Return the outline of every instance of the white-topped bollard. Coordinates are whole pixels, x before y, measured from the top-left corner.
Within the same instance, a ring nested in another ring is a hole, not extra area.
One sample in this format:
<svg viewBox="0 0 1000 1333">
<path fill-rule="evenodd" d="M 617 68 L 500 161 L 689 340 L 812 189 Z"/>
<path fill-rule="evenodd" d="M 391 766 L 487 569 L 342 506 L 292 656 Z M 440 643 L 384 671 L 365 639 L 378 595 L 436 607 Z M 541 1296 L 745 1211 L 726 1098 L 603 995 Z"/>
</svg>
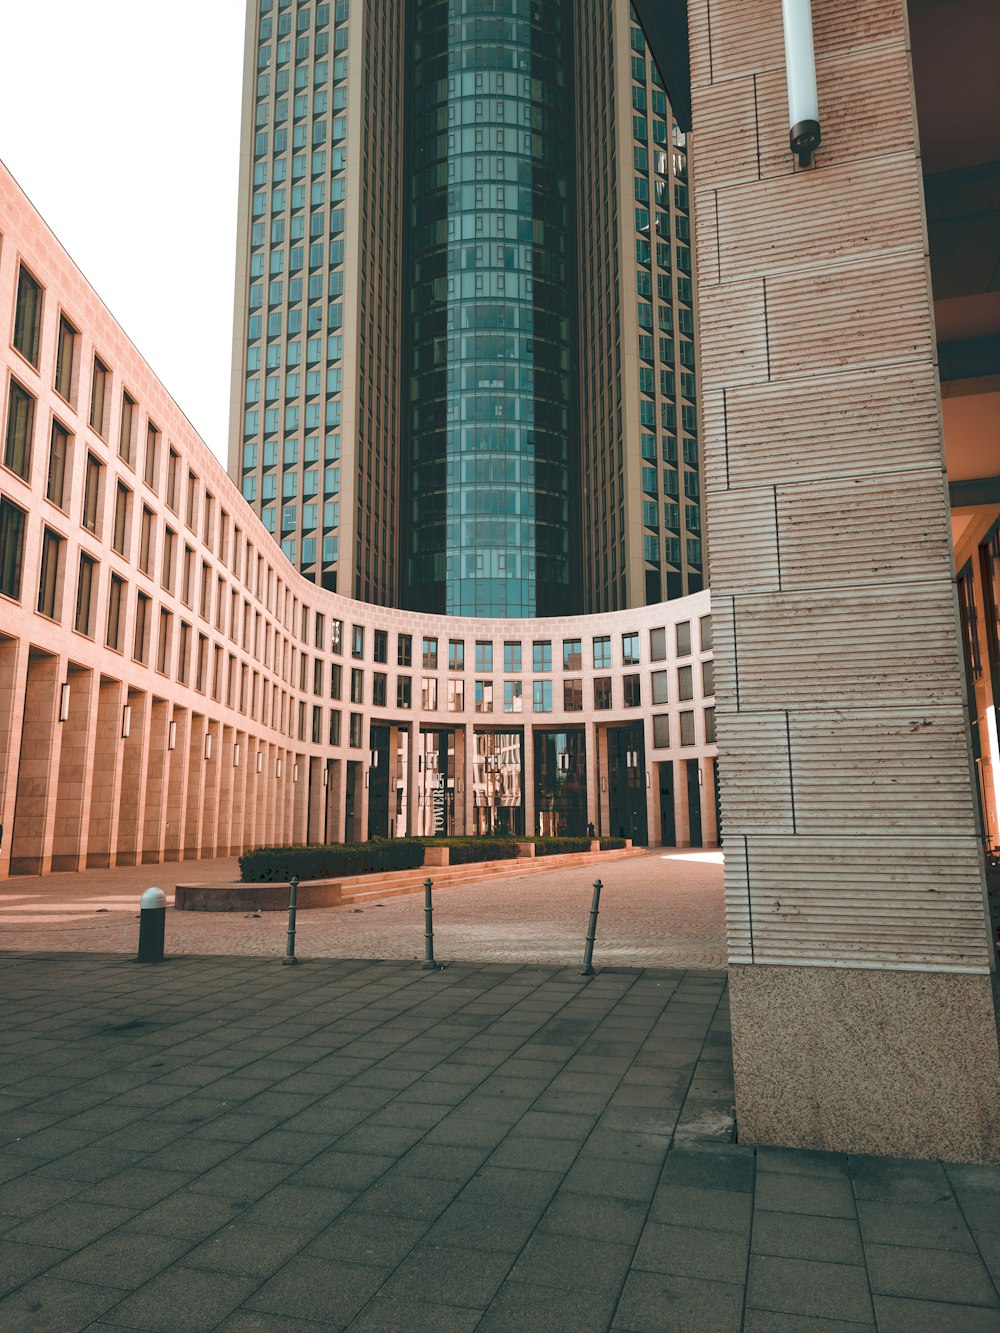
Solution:
<svg viewBox="0 0 1000 1333">
<path fill-rule="evenodd" d="M 163 962 L 164 954 L 166 895 L 162 890 L 152 886 L 144 892 L 140 901 L 140 925 L 137 962 Z"/>
</svg>

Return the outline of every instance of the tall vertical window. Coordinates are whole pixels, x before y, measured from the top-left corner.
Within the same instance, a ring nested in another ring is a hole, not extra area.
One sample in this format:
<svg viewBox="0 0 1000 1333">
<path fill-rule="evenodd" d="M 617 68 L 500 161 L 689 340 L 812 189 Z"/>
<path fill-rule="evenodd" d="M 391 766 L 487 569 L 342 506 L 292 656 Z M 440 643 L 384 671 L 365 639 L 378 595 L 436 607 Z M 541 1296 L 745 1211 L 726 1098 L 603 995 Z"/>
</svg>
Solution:
<svg viewBox="0 0 1000 1333">
<path fill-rule="evenodd" d="M 0 498 L 0 594 L 16 600 L 20 598 L 26 513 L 5 498 Z"/>
<path fill-rule="evenodd" d="M 88 454 L 86 467 L 82 519 L 83 526 L 92 533 L 96 533 L 98 522 L 100 487 L 102 464 L 93 454 Z"/>
<path fill-rule="evenodd" d="M 92 636 L 92 620 L 93 604 L 95 599 L 96 561 L 89 555 L 82 553 L 80 557 L 74 626 L 77 631 L 88 636 Z"/>
<path fill-rule="evenodd" d="M 116 489 L 116 496 L 112 542 L 113 549 L 119 554 L 124 555 L 126 550 L 126 544 L 128 516 L 131 493 L 128 488 L 119 482 Z"/>
<path fill-rule="evenodd" d="M 168 455 L 168 466 L 166 500 L 167 505 L 177 513 L 177 492 L 179 465 L 179 456 L 175 450 L 171 448 Z"/>
<path fill-rule="evenodd" d="M 477 672 L 484 673 L 493 671 L 493 641 L 477 641 L 475 647 L 475 668 Z"/>
<path fill-rule="evenodd" d="M 151 575 L 152 571 L 154 516 L 152 511 L 148 507 L 143 506 L 141 519 L 139 553 L 139 568 L 145 575 Z"/>
<path fill-rule="evenodd" d="M 107 646 L 117 651 L 122 651 L 122 641 L 124 629 L 125 611 L 125 584 L 123 579 L 113 573 L 110 580 L 108 608 L 108 617 L 106 641 Z"/>
<path fill-rule="evenodd" d="M 35 409 L 35 398 L 16 381 L 11 378 L 9 393 L 3 462 L 5 466 L 26 480 L 29 476 Z"/>
<path fill-rule="evenodd" d="M 46 527 L 43 534 L 38 599 L 37 608 L 38 612 L 53 619 L 58 619 L 58 610 L 57 595 L 63 537 Z"/>
<path fill-rule="evenodd" d="M 438 642 L 436 637 L 424 637 L 422 644 L 422 665 L 425 670 L 432 670 L 437 669 L 438 663 Z"/>
<path fill-rule="evenodd" d="M 133 654 L 134 658 L 142 664 L 147 661 L 151 600 L 145 593 L 137 593 Z"/>
<path fill-rule="evenodd" d="M 376 663 L 385 664 L 388 659 L 388 631 L 375 629 L 374 633 L 373 658 Z"/>
<path fill-rule="evenodd" d="M 679 622 L 676 626 L 676 650 L 678 658 L 690 655 L 692 650 L 691 639 L 691 625 L 689 621 Z"/>
<path fill-rule="evenodd" d="M 18 285 L 16 301 L 13 345 L 28 361 L 37 366 L 42 305 L 42 287 L 22 265 L 19 271 Z"/>
<path fill-rule="evenodd" d="M 161 607 L 158 642 L 156 669 L 162 674 L 167 674 L 170 660 L 172 624 L 172 613 Z"/>
<path fill-rule="evenodd" d="M 51 431 L 49 459 L 46 492 L 47 498 L 60 508 L 64 508 L 65 480 L 69 449 L 69 433 L 57 420 L 53 419 Z"/>
<path fill-rule="evenodd" d="M 164 534 L 163 551 L 163 565 L 161 573 L 161 584 L 169 593 L 173 589 L 176 542 L 176 533 L 167 527 Z"/>
<path fill-rule="evenodd" d="M 156 482 L 158 463 L 159 431 L 153 423 L 149 422 L 147 426 L 146 452 L 144 466 L 144 482 L 152 489 L 156 490 Z"/>
<path fill-rule="evenodd" d="M 61 315 L 59 326 L 55 381 L 54 387 L 63 399 L 71 401 L 77 332 L 65 317 Z"/>
<path fill-rule="evenodd" d="M 122 396 L 121 413 L 119 437 L 119 455 L 127 464 L 131 465 L 133 456 L 133 438 L 136 402 L 128 393 L 123 391 Z"/>
<path fill-rule="evenodd" d="M 448 664 L 449 670 L 458 671 L 464 670 L 465 652 L 465 644 L 463 640 L 449 640 L 448 649 Z"/>
<path fill-rule="evenodd" d="M 107 367 L 99 358 L 95 356 L 93 366 L 89 423 L 91 427 L 95 432 L 103 437 L 105 432 L 106 400 L 110 373 Z"/>
</svg>

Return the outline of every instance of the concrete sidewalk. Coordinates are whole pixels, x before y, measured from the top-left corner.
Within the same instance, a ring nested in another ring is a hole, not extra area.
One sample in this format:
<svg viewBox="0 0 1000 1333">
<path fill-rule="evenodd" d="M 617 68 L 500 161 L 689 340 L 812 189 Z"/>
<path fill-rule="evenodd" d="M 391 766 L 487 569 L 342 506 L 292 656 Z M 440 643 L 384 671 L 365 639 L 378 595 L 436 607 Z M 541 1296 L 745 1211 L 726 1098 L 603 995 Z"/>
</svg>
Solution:
<svg viewBox="0 0 1000 1333">
<path fill-rule="evenodd" d="M 186 957 L 146 968 L 120 957 L 58 955 L 1 958 L 0 1329 L 69 1332 L 79 1329 L 301 1333 L 322 1329 L 372 1333 L 631 1330 L 635 1333 L 780 1333 L 784 1330 L 1000 1330 L 1000 1170 L 750 1148 L 725 1142 L 732 1096 L 724 972 L 607 969 L 588 981 L 574 970 L 509 964 L 455 965 L 433 974 L 403 962 L 312 961 L 291 969 L 262 959 Z"/>
</svg>

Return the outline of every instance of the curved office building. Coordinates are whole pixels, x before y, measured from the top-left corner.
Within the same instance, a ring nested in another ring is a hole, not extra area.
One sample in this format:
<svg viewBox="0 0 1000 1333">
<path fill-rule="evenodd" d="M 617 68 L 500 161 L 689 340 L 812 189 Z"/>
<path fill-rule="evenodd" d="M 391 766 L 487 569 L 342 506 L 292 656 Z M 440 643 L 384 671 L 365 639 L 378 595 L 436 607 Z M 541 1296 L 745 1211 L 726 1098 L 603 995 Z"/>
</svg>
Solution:
<svg viewBox="0 0 1000 1333">
<path fill-rule="evenodd" d="M 489 0 L 418 0 L 414 7 L 412 84 L 411 311 L 413 334 L 408 430 L 411 482 L 406 565 L 411 606 L 454 615 L 525 617 L 562 610 L 573 603 L 571 469 L 569 219 L 570 117 L 568 18 L 563 4 L 516 0 L 501 14 Z"/>
</svg>

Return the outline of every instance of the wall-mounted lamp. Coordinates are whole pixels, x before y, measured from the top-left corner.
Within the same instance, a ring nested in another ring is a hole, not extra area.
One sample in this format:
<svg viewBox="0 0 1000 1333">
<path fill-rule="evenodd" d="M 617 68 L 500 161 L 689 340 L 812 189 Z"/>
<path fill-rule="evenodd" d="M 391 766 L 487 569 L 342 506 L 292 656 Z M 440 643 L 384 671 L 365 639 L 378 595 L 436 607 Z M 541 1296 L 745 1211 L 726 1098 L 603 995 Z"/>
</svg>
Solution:
<svg viewBox="0 0 1000 1333">
<path fill-rule="evenodd" d="M 172 720 L 168 726 L 167 748 L 171 751 L 175 750 L 177 737 L 177 722 Z"/>
<path fill-rule="evenodd" d="M 67 722 L 69 715 L 71 688 L 69 682 L 61 684 L 58 716 L 58 722 Z"/>
<path fill-rule="evenodd" d="M 367 789 L 369 786 L 370 770 L 366 769 L 364 777 L 364 784 Z"/>
<path fill-rule="evenodd" d="M 603 775 L 601 778 L 601 788 L 602 792 L 606 792 L 607 789 L 606 784 L 606 779 Z"/>
<path fill-rule="evenodd" d="M 241 761 L 241 746 L 239 742 L 234 744 L 233 755 L 233 766 L 239 768 Z"/>
<path fill-rule="evenodd" d="M 293 783 L 297 783 L 299 778 L 299 767 L 297 763 L 293 763 L 292 775 L 292 779 Z"/>
<path fill-rule="evenodd" d="M 206 760 L 210 760 L 212 756 L 212 750 L 213 740 L 211 732 L 207 732 L 205 738 L 205 745 L 204 756 Z"/>
<path fill-rule="evenodd" d="M 262 773 L 264 757 L 262 751 L 258 751 L 256 758 L 256 770 L 258 774 Z"/>
<path fill-rule="evenodd" d="M 801 167 L 811 166 L 814 152 L 821 142 L 811 7 L 811 0 L 782 0 L 782 6 L 791 151 L 795 154 Z"/>
<path fill-rule="evenodd" d="M 647 771 L 645 776 L 646 780 L 646 787 L 650 789 L 651 783 L 650 773 Z"/>
<path fill-rule="evenodd" d="M 323 770 L 323 784 L 326 788 L 329 784 L 329 769 L 326 765 Z"/>
<path fill-rule="evenodd" d="M 370 759 L 371 767 L 377 768 L 379 765 L 379 751 L 373 748 L 370 752 Z"/>
<path fill-rule="evenodd" d="M 283 760 L 279 757 L 276 761 L 276 777 L 280 779 L 282 775 L 283 769 Z"/>
<path fill-rule="evenodd" d="M 121 735 L 123 739 L 129 738 L 131 726 L 131 716 L 132 710 L 130 705 L 127 704 L 123 707 L 122 714 Z"/>
</svg>

